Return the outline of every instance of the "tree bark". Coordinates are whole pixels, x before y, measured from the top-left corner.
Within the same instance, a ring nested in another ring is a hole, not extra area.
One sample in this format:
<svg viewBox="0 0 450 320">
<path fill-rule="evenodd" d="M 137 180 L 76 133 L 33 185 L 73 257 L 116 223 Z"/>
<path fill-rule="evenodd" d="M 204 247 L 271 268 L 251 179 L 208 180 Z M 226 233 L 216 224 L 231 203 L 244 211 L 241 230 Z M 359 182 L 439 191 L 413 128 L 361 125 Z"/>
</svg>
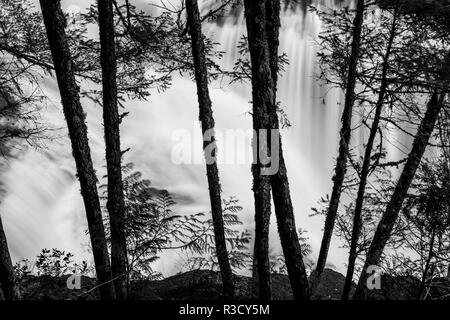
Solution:
<svg viewBox="0 0 450 320">
<path fill-rule="evenodd" d="M 358 243 L 362 227 L 362 212 L 367 181 L 370 172 L 371 156 L 377 132 L 379 128 L 380 119 L 388 84 L 387 74 L 389 69 L 389 60 L 396 30 L 396 13 L 394 13 L 394 18 L 387 46 L 386 52 L 383 58 L 382 74 L 379 94 L 375 109 L 374 119 L 371 127 L 367 144 L 365 150 L 361 172 L 355 207 L 353 224 L 347 272 L 342 295 L 342 300 L 348 300 L 353 278 L 354 270 L 357 257 L 357 251 Z"/>
<path fill-rule="evenodd" d="M 257 284 L 257 289 L 256 291 L 260 300 L 266 301 L 271 299 L 270 265 L 269 254 L 269 233 L 271 209 L 270 190 L 271 192 L 270 179 L 268 176 L 263 176 L 259 174 L 260 168 L 258 164 L 253 164 L 252 167 L 254 200 L 255 210 L 255 232 L 254 255 L 253 265 L 255 269 L 253 274 Z"/>
<path fill-rule="evenodd" d="M 77 173 L 81 188 L 81 192 L 84 202 L 98 282 L 99 286 L 100 299 L 115 299 L 114 287 L 111 281 L 111 270 L 100 205 L 97 188 L 97 180 L 93 166 L 87 135 L 87 127 L 85 121 L 85 115 L 81 105 L 78 86 L 75 79 L 70 51 L 65 31 L 66 22 L 59 0 L 40 0 L 40 3 L 48 38 L 64 112 L 71 142 L 73 155 L 76 163 Z"/>
<path fill-rule="evenodd" d="M 208 136 L 211 141 L 204 141 L 203 146 L 205 151 L 206 167 L 213 224 L 216 249 L 217 256 L 222 278 L 224 295 L 229 298 L 233 297 L 234 293 L 234 286 L 232 270 L 230 264 L 226 244 L 222 207 L 221 192 L 219 173 L 216 160 L 216 142 L 214 133 L 215 122 L 213 116 L 211 98 L 210 100 L 208 85 L 208 72 L 205 53 L 205 47 L 201 27 L 201 20 L 197 0 L 186 0 L 186 7 L 189 30 L 192 42 L 192 51 L 194 62 L 195 75 L 200 113 L 199 117 L 202 127 L 202 132 L 204 137 Z M 214 147 L 211 151 L 211 159 L 209 159 L 206 151 L 212 144 Z"/>
<path fill-rule="evenodd" d="M 433 252 L 436 234 L 436 229 L 434 228 L 431 235 L 430 246 L 426 262 L 421 281 L 420 288 L 419 286 L 418 300 L 422 300 L 423 292 L 424 292 L 427 279 L 431 263 L 431 260 L 433 256 Z"/>
<path fill-rule="evenodd" d="M 21 299 L 19 290 L 16 284 L 14 270 L 9 251 L 7 241 L 6 235 L 4 231 L 1 216 L 0 218 L 0 289 L 2 290 L 5 300 L 17 300 Z"/>
<path fill-rule="evenodd" d="M 253 276 L 257 280 L 258 286 L 257 291 L 260 300 L 269 300 L 272 298 L 271 289 L 270 269 L 269 246 L 270 217 L 271 215 L 270 190 L 270 178 L 266 176 L 262 176 L 258 174 L 259 171 L 256 167 L 253 171 L 254 183 L 254 191 L 258 190 L 255 196 L 255 237 L 254 260 L 253 266 L 257 269 Z M 266 1 L 266 30 L 267 34 L 271 74 L 273 83 L 274 96 L 276 96 L 278 75 L 278 57 L 279 39 L 280 17 L 280 1 Z"/>
<path fill-rule="evenodd" d="M 252 68 L 253 125 L 257 137 L 254 142 L 259 152 L 263 144 L 259 140 L 260 129 L 279 130 L 279 124 L 276 106 L 276 92 L 274 79 L 272 74 L 273 62 L 271 55 L 279 49 L 269 46 L 271 32 L 267 31 L 267 21 L 273 25 L 279 25 L 279 10 L 275 9 L 278 5 L 270 2 L 275 0 L 256 1 L 246 0 L 244 2 L 248 37 Z M 270 177 L 279 234 L 293 293 L 296 299 L 309 299 L 309 287 L 305 268 L 303 262 L 300 244 L 297 233 L 290 195 L 288 179 L 282 151 L 281 138 L 278 139 L 279 149 L 278 158 L 279 170 Z M 261 171 L 263 167 L 259 158 L 253 168 L 254 177 L 258 179 L 263 175 Z M 269 5 L 274 11 L 269 20 L 267 14 Z M 272 148 L 268 143 L 269 150 Z"/>
<path fill-rule="evenodd" d="M 266 29 L 268 42 L 269 52 L 270 66 L 271 74 L 273 82 L 273 88 L 275 96 L 276 97 L 278 81 L 279 64 L 279 58 L 278 54 L 279 46 L 279 31 L 281 26 L 280 15 L 280 0 L 266 0 Z"/>
<path fill-rule="evenodd" d="M 120 120 L 117 99 L 117 87 L 116 76 L 117 70 L 115 48 L 115 38 L 113 5 L 112 0 L 98 0 L 99 22 L 101 49 L 102 83 L 103 87 L 103 115 L 105 138 L 106 152 L 107 174 L 108 181 L 107 190 L 107 207 L 110 221 L 111 239 L 111 267 L 114 280 L 114 285 L 117 298 L 123 301 L 127 296 L 127 252 L 125 230 L 125 206 L 123 188 L 121 160 L 122 153 L 120 143 Z"/>
<path fill-rule="evenodd" d="M 444 167 L 444 174 L 447 178 L 444 183 L 443 187 L 447 192 L 447 220 L 450 224 L 450 146 L 450 119 L 448 114 L 443 116 L 442 116 L 439 127 L 440 133 L 441 144 L 447 146 L 442 149 L 443 155 L 444 160 L 446 164 Z M 450 262 L 447 267 L 447 271 L 446 278 L 450 281 Z"/>
<path fill-rule="evenodd" d="M 436 89 L 432 95 L 427 107 L 426 113 L 419 127 L 410 153 L 392 196 L 378 225 L 373 239 L 367 254 L 365 263 L 355 292 L 353 298 L 356 299 L 367 299 L 367 288 L 366 286 L 368 277 L 367 270 L 369 266 L 378 265 L 380 258 L 396 222 L 404 200 L 425 151 L 443 105 L 446 92 L 440 92 Z M 448 73 L 449 65 L 447 61 L 447 66 L 444 67 L 443 74 Z"/>
<path fill-rule="evenodd" d="M 348 71 L 346 92 L 345 99 L 344 108 L 341 121 L 342 125 L 340 133 L 339 151 L 335 169 L 335 174 L 332 180 L 334 182 L 328 210 L 326 217 L 323 236 L 316 268 L 313 277 L 313 290 L 318 285 L 322 273 L 325 267 L 328 255 L 329 248 L 331 241 L 340 200 L 342 188 L 344 182 L 347 166 L 349 147 L 351 136 L 352 115 L 355 98 L 355 92 L 357 67 L 359 56 L 361 40 L 361 35 L 364 18 L 365 4 L 364 0 L 358 0 L 353 29 L 353 37 Z"/>
</svg>

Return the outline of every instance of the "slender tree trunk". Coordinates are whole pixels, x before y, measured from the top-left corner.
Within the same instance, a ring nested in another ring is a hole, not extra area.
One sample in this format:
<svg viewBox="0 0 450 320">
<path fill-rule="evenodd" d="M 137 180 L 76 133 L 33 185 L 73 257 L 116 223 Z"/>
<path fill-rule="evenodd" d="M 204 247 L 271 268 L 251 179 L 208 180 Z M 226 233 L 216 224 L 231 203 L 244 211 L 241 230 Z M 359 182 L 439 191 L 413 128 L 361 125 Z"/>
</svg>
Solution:
<svg viewBox="0 0 450 320">
<path fill-rule="evenodd" d="M 281 147 L 281 138 L 279 144 L 280 148 L 279 163 L 280 166 L 278 172 L 272 176 L 272 190 L 279 234 L 288 273 L 292 289 L 295 299 L 300 300 L 310 300 L 310 295 L 309 284 L 304 264 L 300 241 L 297 233 L 293 208 L 290 196 L 289 185 L 287 178 L 287 173 Z"/>
<path fill-rule="evenodd" d="M 393 43 L 396 33 L 396 21 L 397 17 L 395 12 L 391 31 L 387 47 L 386 52 L 383 58 L 382 76 L 379 94 L 375 109 L 375 113 L 364 155 L 356 201 L 355 208 L 351 241 L 350 247 L 348 267 L 342 295 L 342 300 L 348 300 L 351 288 L 355 265 L 357 257 L 357 248 L 362 226 L 362 212 L 367 181 L 370 172 L 371 156 L 377 132 L 378 131 L 381 114 L 388 85 L 387 75 L 389 67 L 389 60 Z"/>
<path fill-rule="evenodd" d="M 271 299 L 270 265 L 269 254 L 269 233 L 271 209 L 270 192 L 270 177 L 259 175 L 260 167 L 256 164 L 252 164 L 253 183 L 253 187 L 255 210 L 255 232 L 254 255 L 254 260 L 253 264 L 254 270 L 253 274 L 257 284 L 257 289 L 256 291 L 260 300 L 266 301 Z"/>
<path fill-rule="evenodd" d="M 447 177 L 446 189 L 448 193 L 447 194 L 447 199 L 448 204 L 447 205 L 448 215 L 447 220 L 448 218 L 450 222 L 450 171 L 448 167 L 446 175 Z M 446 276 L 449 281 L 450 279 L 450 263 L 447 268 L 447 274 Z M 450 166 L 450 161 L 448 161 L 448 166 Z"/>
<path fill-rule="evenodd" d="M 447 179 L 444 180 L 443 188 L 447 191 L 447 223 L 450 224 L 450 146 L 450 120 L 449 115 L 444 113 L 439 120 L 438 125 L 439 123 L 439 129 L 440 141 L 443 146 L 447 146 L 442 148 L 442 155 L 446 165 L 444 167 L 444 174 Z M 450 280 L 450 264 L 448 264 L 446 278 Z"/>
<path fill-rule="evenodd" d="M 78 179 L 79 179 L 86 212 L 97 277 L 100 286 L 99 290 L 101 299 L 115 299 L 114 287 L 111 281 L 111 270 L 100 205 L 97 188 L 97 180 L 93 166 L 87 135 L 87 127 L 85 121 L 85 114 L 80 103 L 79 90 L 73 71 L 72 61 L 65 31 L 66 21 L 59 0 L 40 0 L 43 17 L 54 65 L 64 113 L 67 123 L 74 158 L 76 163 Z"/>
<path fill-rule="evenodd" d="M 16 284 L 13 265 L 12 264 L 11 258 L 8 247 L 6 235 L 3 226 L 1 216 L 0 219 L 0 288 L 3 293 L 5 300 L 20 300 L 20 293 Z"/>
<path fill-rule="evenodd" d="M 120 120 L 117 99 L 117 89 L 116 76 L 117 68 L 116 64 L 114 18 L 112 0 L 98 0 L 99 22 L 101 49 L 102 83 L 103 85 L 103 115 L 105 138 L 107 170 L 108 183 L 107 188 L 108 192 L 107 205 L 110 220 L 111 240 L 111 267 L 114 280 L 114 285 L 117 298 L 121 300 L 125 299 L 127 295 L 127 253 L 125 231 L 125 207 L 121 166 L 120 127 Z"/>
<path fill-rule="evenodd" d="M 269 236 L 271 211 L 270 204 L 270 177 L 259 175 L 259 171 L 256 167 L 254 174 L 254 189 L 259 189 L 261 194 L 255 197 L 255 239 L 254 262 L 253 266 L 257 270 L 254 273 L 254 278 L 257 279 L 258 287 L 258 293 L 260 300 L 268 300 L 272 299 L 271 290 L 269 247 Z M 270 65 L 274 94 L 276 97 L 278 74 L 278 57 L 279 39 L 280 17 L 280 0 L 266 1 L 266 28 L 268 43 Z M 263 204 L 258 208 L 258 204 Z"/>
<path fill-rule="evenodd" d="M 419 127 L 410 153 L 392 196 L 378 225 L 373 239 L 367 254 L 365 263 L 355 292 L 353 298 L 356 299 L 367 299 L 367 288 L 366 286 L 368 277 L 367 270 L 369 266 L 377 266 L 385 246 L 390 236 L 396 222 L 404 200 L 424 153 L 436 123 L 445 98 L 446 92 L 441 93 L 436 89 L 427 105 L 427 110 L 423 119 Z M 446 67 L 444 72 L 448 72 L 448 67 Z"/>
<path fill-rule="evenodd" d="M 281 137 L 279 139 L 279 169 L 277 173 L 271 176 L 272 192 L 279 231 L 282 236 L 280 236 L 286 263 L 289 274 L 291 284 L 296 299 L 310 299 L 309 285 L 301 251 L 301 247 L 297 232 L 294 213 L 291 199 L 286 167 L 284 160 Z M 271 124 L 271 129 L 279 130 L 279 122 L 277 110 L 277 100 L 276 96 L 277 92 L 278 64 L 279 30 L 281 26 L 280 17 L 280 0 L 267 0 L 266 5 L 266 13 L 267 19 L 266 24 L 267 38 L 269 49 L 271 75 L 273 80 L 273 84 L 274 100 L 269 112 Z"/>
<path fill-rule="evenodd" d="M 333 187 L 328 210 L 325 222 L 324 231 L 320 249 L 316 268 L 312 280 L 312 285 L 313 291 L 319 283 L 321 275 L 325 267 L 328 255 L 329 248 L 331 241 L 339 205 L 342 188 L 344 182 L 347 166 L 349 147 L 351 136 L 352 115 L 355 98 L 355 92 L 357 68 L 361 42 L 361 35 L 364 18 L 365 4 L 364 0 L 357 0 L 356 15 L 353 28 L 353 38 L 349 63 L 345 101 L 342 117 L 342 125 L 340 133 L 339 151 L 333 179 Z"/>
<path fill-rule="evenodd" d="M 445 176 L 447 177 L 446 181 L 444 185 L 445 189 L 443 189 L 447 191 L 447 211 L 448 209 L 447 216 L 448 222 L 450 225 L 450 147 L 448 147 L 450 144 L 450 129 L 448 126 L 444 133 L 445 136 L 441 140 L 442 144 L 446 144 L 448 146 L 447 147 L 443 149 L 443 153 L 445 161 L 446 161 L 445 172 Z M 446 276 L 449 281 L 450 279 L 450 263 L 447 268 L 447 274 Z M 450 117 L 443 121 L 445 125 L 445 123 L 450 124 Z M 442 127 L 440 129 L 442 132 Z"/>
<path fill-rule="evenodd" d="M 434 228 L 432 231 L 431 237 L 430 246 L 423 274 L 420 285 L 418 295 L 418 300 L 422 300 L 422 296 L 424 291 L 428 273 L 430 268 L 431 260 L 433 256 L 433 249 L 435 241 L 436 231 Z"/>
<path fill-rule="evenodd" d="M 259 131 L 266 129 L 278 131 L 279 127 L 278 117 L 276 109 L 276 89 L 271 69 L 273 65 L 271 61 L 269 32 L 267 32 L 267 20 L 274 25 L 278 25 L 275 19 L 267 17 L 267 5 L 276 10 L 277 4 L 267 3 L 273 0 L 258 1 L 246 0 L 244 3 L 252 70 L 253 126 L 257 133 L 255 141 L 258 152 L 262 149 L 266 155 L 268 150 L 264 150 L 264 143 L 259 140 Z M 309 287 L 305 268 L 303 262 L 300 244 L 296 229 L 287 176 L 281 144 L 281 138 L 278 139 L 279 153 L 272 156 L 272 161 L 278 161 L 279 170 L 270 176 L 271 183 L 279 234 L 293 292 L 296 299 L 309 299 Z M 259 158 L 253 172 L 257 179 L 263 175 L 261 160 Z M 269 149 L 271 150 L 270 139 L 267 139 Z M 274 16 L 279 16 L 279 12 L 274 11 Z"/>
<path fill-rule="evenodd" d="M 218 169 L 216 159 L 216 141 L 214 135 L 215 122 L 213 117 L 212 106 L 209 94 L 208 83 L 208 73 L 205 54 L 205 47 L 201 27 L 201 20 L 197 0 L 186 0 L 186 7 L 189 30 L 192 41 L 192 52 L 194 60 L 195 75 L 200 113 L 200 119 L 202 127 L 203 136 L 208 137 L 211 141 L 205 141 L 203 146 L 205 151 L 206 166 L 212 215 L 217 256 L 220 268 L 223 284 L 223 291 L 225 296 L 229 298 L 234 295 L 234 287 L 232 271 L 227 252 L 222 208 L 221 191 Z M 212 144 L 214 147 L 209 155 L 207 153 Z"/>
<path fill-rule="evenodd" d="M 271 74 L 273 82 L 275 99 L 276 98 L 278 81 L 279 63 L 279 58 L 278 54 L 279 46 L 279 31 L 281 26 L 280 15 L 280 0 L 266 0 L 266 29 L 268 42 L 269 52 L 270 66 Z"/>
<path fill-rule="evenodd" d="M 446 163 L 445 170 L 445 176 L 447 177 L 446 181 L 444 185 L 446 192 L 447 190 L 447 211 L 448 209 L 447 216 L 448 222 L 450 225 L 450 157 L 449 150 L 450 152 L 450 147 L 449 147 L 443 149 L 444 158 L 447 164 Z M 450 145 L 450 128 L 447 128 L 445 132 L 445 136 L 442 140 L 442 144 L 446 144 L 448 146 Z M 447 274 L 446 276 L 449 281 L 450 279 L 450 263 L 447 268 Z M 450 119 L 447 119 L 446 123 L 450 124 Z"/>
</svg>

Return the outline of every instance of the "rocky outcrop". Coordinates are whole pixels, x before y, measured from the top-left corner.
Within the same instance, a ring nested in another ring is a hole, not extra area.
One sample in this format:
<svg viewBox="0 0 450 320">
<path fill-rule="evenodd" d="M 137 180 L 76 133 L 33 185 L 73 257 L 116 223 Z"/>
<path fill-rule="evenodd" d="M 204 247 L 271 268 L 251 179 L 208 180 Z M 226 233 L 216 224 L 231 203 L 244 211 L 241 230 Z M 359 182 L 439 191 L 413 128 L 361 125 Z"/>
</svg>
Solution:
<svg viewBox="0 0 450 320">
<path fill-rule="evenodd" d="M 222 296 L 222 286 L 219 272 L 206 270 L 194 270 L 156 281 L 141 280 L 132 282 L 130 289 L 130 300 L 219 300 Z M 98 292 L 95 288 L 97 280 L 87 277 L 81 277 L 81 288 L 77 290 L 68 290 L 67 285 L 67 277 L 60 277 L 40 276 L 42 277 L 29 276 L 21 280 L 20 289 L 25 300 L 93 300 L 98 299 Z M 420 280 L 411 276 L 397 276 L 383 275 L 381 279 L 381 289 L 371 291 L 368 297 L 371 300 L 417 300 Z M 325 269 L 320 282 L 312 296 L 312 300 L 340 300 L 345 279 L 344 275 L 330 269 Z M 281 274 L 271 274 L 273 300 L 291 300 L 293 297 L 288 277 Z M 426 299 L 450 299 L 450 279 L 435 279 L 427 292 Z M 252 279 L 244 276 L 235 276 L 236 292 L 236 299 L 245 300 L 253 299 L 252 292 Z"/>
</svg>

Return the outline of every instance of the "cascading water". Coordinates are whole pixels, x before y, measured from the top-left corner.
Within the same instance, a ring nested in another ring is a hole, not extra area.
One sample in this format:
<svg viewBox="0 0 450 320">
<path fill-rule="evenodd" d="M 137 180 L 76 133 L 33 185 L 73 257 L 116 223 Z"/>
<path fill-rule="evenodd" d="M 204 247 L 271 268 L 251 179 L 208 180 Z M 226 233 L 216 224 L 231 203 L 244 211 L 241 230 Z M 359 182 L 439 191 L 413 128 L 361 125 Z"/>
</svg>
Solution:
<svg viewBox="0 0 450 320">
<path fill-rule="evenodd" d="M 341 93 L 334 91 L 326 95 L 314 79 L 316 68 L 315 41 L 320 30 L 320 22 L 316 16 L 298 6 L 293 10 L 287 10 L 283 13 L 279 52 L 285 52 L 288 56 L 290 63 L 279 82 L 279 97 L 292 126 L 283 131 L 283 144 L 298 227 L 308 230 L 314 253 L 318 251 L 323 223 L 321 219 L 309 217 L 310 209 L 322 195 L 330 192 L 332 171 L 337 148 L 340 114 L 338 104 Z M 53 127 L 61 127 L 55 139 L 46 143 L 46 148 L 42 150 L 30 150 L 9 162 L 7 171 L 2 177 L 6 191 L 0 210 L 14 259 L 35 257 L 43 247 L 55 247 L 72 252 L 78 257 L 90 258 L 86 250 L 87 238 L 84 231 L 86 227 L 84 209 L 79 191 L 79 184 L 75 176 L 75 169 L 55 81 L 50 81 L 44 85 L 50 99 L 43 116 Z M 156 188 L 168 189 L 178 201 L 177 211 L 181 214 L 209 211 L 207 184 L 203 164 L 176 164 L 171 161 L 171 154 L 174 146 L 173 133 L 182 129 L 196 134 L 192 138 L 192 151 L 201 158 L 202 154 L 197 100 L 195 85 L 190 79 L 175 77 L 172 87 L 162 94 L 154 93 L 147 102 L 127 101 L 127 109 L 130 113 L 121 126 L 122 147 L 131 149 L 125 156 L 124 162 L 132 162 Z M 211 93 L 218 132 L 233 129 L 251 129 L 250 103 L 251 89 L 249 85 L 226 85 L 212 84 Z M 251 189 L 250 163 L 240 164 L 219 164 L 224 196 L 237 196 L 244 208 L 242 216 L 245 228 L 253 229 L 253 195 Z M 220 24 L 206 24 L 204 32 L 221 45 L 221 49 L 226 52 L 222 63 L 225 68 L 231 68 L 237 56 L 236 44 L 245 32 L 245 23 L 242 14 L 224 19 Z M 87 115 L 91 150 L 99 179 L 105 174 L 103 133 L 101 109 L 88 101 L 82 101 Z M 339 268 L 345 260 L 346 255 L 334 243 L 329 260 Z M 167 257 L 160 261 L 156 268 L 167 276 L 176 271 L 172 260 Z M 270 242 L 275 249 L 280 247 L 274 222 Z M 327 6 L 337 5 L 334 0 L 320 1 Z M 62 4 L 73 9 L 72 1 L 67 0 Z M 87 5 L 86 1 L 77 6 Z M 228 149 L 223 152 L 234 152 Z"/>
</svg>

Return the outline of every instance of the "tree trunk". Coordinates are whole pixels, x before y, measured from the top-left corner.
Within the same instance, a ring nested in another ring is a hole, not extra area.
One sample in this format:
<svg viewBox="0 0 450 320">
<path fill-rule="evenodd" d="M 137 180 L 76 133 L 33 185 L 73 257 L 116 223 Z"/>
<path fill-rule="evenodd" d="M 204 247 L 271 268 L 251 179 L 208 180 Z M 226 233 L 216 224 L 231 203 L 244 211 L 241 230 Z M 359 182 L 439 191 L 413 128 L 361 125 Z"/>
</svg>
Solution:
<svg viewBox="0 0 450 320">
<path fill-rule="evenodd" d="M 342 300 L 348 300 L 353 278 L 354 270 L 357 257 L 357 251 L 358 243 L 362 227 L 362 212 L 367 181 L 370 172 L 371 156 L 376 136 L 378 129 L 385 96 L 388 86 L 387 75 L 389 67 L 389 59 L 396 32 L 396 13 L 395 13 L 391 31 L 386 52 L 383 58 L 382 76 L 379 94 L 375 109 L 375 113 L 364 155 L 359 184 L 355 208 L 351 240 L 347 272 L 342 295 Z"/>
<path fill-rule="evenodd" d="M 278 80 L 279 64 L 278 66 L 279 60 L 278 52 L 279 48 L 279 31 L 281 26 L 280 15 L 280 0 L 266 0 L 266 29 L 268 42 L 271 74 L 273 82 L 273 87 L 275 98 L 276 98 Z"/>
<path fill-rule="evenodd" d="M 3 293 L 5 300 L 20 300 L 20 293 L 16 284 L 15 279 L 14 269 L 12 263 L 9 251 L 6 237 L 3 226 L 1 216 L 0 219 L 0 288 Z"/>
<path fill-rule="evenodd" d="M 254 183 L 254 190 L 259 190 L 257 196 L 255 192 L 255 240 L 254 261 L 253 265 L 256 270 L 253 277 L 257 280 L 258 286 L 258 295 L 260 300 L 268 300 L 272 299 L 271 290 L 269 247 L 269 236 L 271 211 L 270 196 L 270 177 L 259 175 L 259 171 L 256 167 L 253 171 Z M 270 65 L 274 94 L 276 97 L 278 74 L 278 55 L 279 39 L 280 17 L 280 1 L 266 1 L 266 28 L 268 43 Z"/>
<path fill-rule="evenodd" d="M 65 31 L 66 21 L 59 0 L 40 0 L 43 17 L 54 65 L 64 113 L 67 123 L 74 158 L 76 163 L 78 179 L 79 179 L 86 212 L 97 277 L 100 286 L 99 290 L 101 299 L 115 299 L 114 287 L 111 281 L 111 270 L 100 205 L 97 188 L 97 180 L 93 166 L 87 135 L 87 127 L 85 121 L 85 115 L 80 102 L 79 89 L 73 71 L 72 61 Z"/>
<path fill-rule="evenodd" d="M 356 299 L 366 299 L 367 295 L 367 289 L 366 285 L 368 277 L 367 270 L 369 266 L 374 266 L 378 265 L 382 253 L 396 222 L 404 200 L 424 153 L 442 107 L 446 92 L 441 93 L 436 89 L 427 105 L 427 110 L 423 119 L 419 127 L 410 153 L 392 196 L 378 225 L 373 239 L 367 254 L 365 263 L 355 292 L 353 298 Z M 448 67 L 445 67 L 445 72 L 448 72 Z"/>
<path fill-rule="evenodd" d="M 214 134 L 215 121 L 213 117 L 212 106 L 209 94 L 208 83 L 208 73 L 205 54 L 205 47 L 201 27 L 201 20 L 197 0 L 186 0 L 186 7 L 189 30 L 192 41 L 192 52 L 194 61 L 195 75 L 200 113 L 200 120 L 202 127 L 203 137 L 208 137 L 211 141 L 204 141 L 203 145 L 205 153 L 207 175 L 215 240 L 217 256 L 222 278 L 224 295 L 229 298 L 233 297 L 234 293 L 234 287 L 232 271 L 227 252 L 222 208 L 221 191 L 218 169 L 216 159 L 216 144 Z M 211 150 L 211 154 L 207 154 L 206 150 L 210 150 L 212 144 L 215 148 Z"/>
<path fill-rule="evenodd" d="M 276 8 L 280 4 L 267 3 L 276 0 L 256 1 L 244 0 L 248 38 L 252 68 L 253 127 L 257 134 L 254 142 L 258 152 L 268 153 L 259 137 L 260 130 L 269 129 L 278 132 L 279 126 L 278 117 L 276 109 L 276 92 L 274 80 L 272 73 L 273 63 L 270 54 L 277 51 L 269 46 L 271 32 L 267 32 L 267 20 L 274 26 L 279 24 L 279 12 Z M 278 138 L 279 153 L 272 156 L 278 156 L 279 170 L 270 176 L 278 228 L 293 293 L 296 299 L 309 299 L 309 289 L 306 272 L 303 262 L 300 244 L 296 229 L 287 176 L 281 144 L 281 138 Z M 258 179 L 263 176 L 261 158 L 253 167 L 253 175 Z M 272 18 L 267 17 L 267 5 L 274 9 Z M 269 150 L 271 149 L 270 140 L 268 144 Z M 277 16 L 278 21 L 272 19 Z"/>
<path fill-rule="evenodd" d="M 426 282 L 431 263 L 431 260 L 433 256 L 434 243 L 435 243 L 436 230 L 435 227 L 432 231 L 429 251 L 427 257 L 427 258 L 420 285 L 418 295 L 418 300 L 422 300 L 423 293 L 425 289 Z"/>
<path fill-rule="evenodd" d="M 327 215 L 325 221 L 324 232 L 319 253 L 317 265 L 313 277 L 313 286 L 313 291 L 320 281 L 321 275 L 325 267 L 327 259 L 340 200 L 341 193 L 346 173 L 349 147 L 351 136 L 352 115 L 355 98 L 355 92 L 357 67 L 359 56 L 361 40 L 361 35 L 364 18 L 365 4 L 364 0 L 358 0 L 356 11 L 356 15 L 353 28 L 353 38 L 350 57 L 344 108 L 341 121 L 342 125 L 340 133 L 339 151 L 333 181 L 334 182 Z"/>
<path fill-rule="evenodd" d="M 108 183 L 107 188 L 107 207 L 110 221 L 111 239 L 111 263 L 112 275 L 114 279 L 114 285 L 117 298 L 121 300 L 125 299 L 127 295 L 127 254 L 125 230 L 125 208 L 121 164 L 120 129 L 120 120 L 117 99 L 116 66 L 114 18 L 112 0 L 98 0 L 99 22 L 101 49 L 102 83 L 103 85 L 103 115 L 105 138 L 107 170 Z"/>
<path fill-rule="evenodd" d="M 253 274 L 257 284 L 257 289 L 256 291 L 260 300 L 266 301 L 271 299 L 270 267 L 269 252 L 269 233 L 271 209 L 270 191 L 271 189 L 269 177 L 260 175 L 260 166 L 257 164 L 253 164 L 252 167 L 254 200 L 255 208 L 255 232 L 254 255 L 254 260 L 253 265 L 255 269 Z M 258 143 L 256 140 L 254 143 Z"/>
<path fill-rule="evenodd" d="M 450 119 L 448 114 L 442 117 L 443 122 L 440 126 L 441 144 L 448 146 L 445 148 L 443 148 L 443 156 L 446 163 L 444 169 L 444 173 L 447 178 L 444 184 L 444 188 L 447 192 L 447 211 L 448 209 L 447 216 L 448 222 L 450 225 L 450 146 Z M 450 264 L 448 264 L 446 278 L 450 281 Z M 442 128 L 447 124 L 446 129 Z"/>
</svg>

